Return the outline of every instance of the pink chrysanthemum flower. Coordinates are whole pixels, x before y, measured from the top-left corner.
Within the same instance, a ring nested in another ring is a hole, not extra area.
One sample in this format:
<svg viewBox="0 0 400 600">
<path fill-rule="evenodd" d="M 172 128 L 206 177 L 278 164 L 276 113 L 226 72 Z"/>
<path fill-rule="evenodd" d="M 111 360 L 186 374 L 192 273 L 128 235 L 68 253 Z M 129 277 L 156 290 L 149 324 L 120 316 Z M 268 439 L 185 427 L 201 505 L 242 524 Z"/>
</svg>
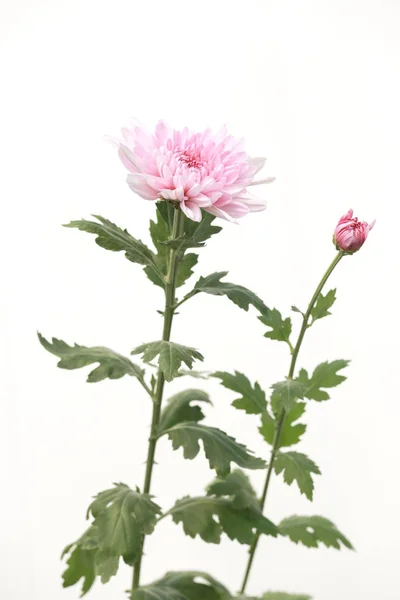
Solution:
<svg viewBox="0 0 400 600">
<path fill-rule="evenodd" d="M 185 127 L 181 132 L 170 128 L 161 120 L 156 126 L 154 133 L 150 133 L 138 125 L 122 129 L 123 141 L 114 140 L 117 144 L 121 161 L 130 172 L 126 178 L 131 189 L 144 199 L 151 200 L 167 200 L 179 202 L 182 211 L 193 221 L 202 221 L 201 208 L 215 215 L 231 221 L 248 213 L 265 209 L 265 201 L 246 191 L 249 186 L 273 181 L 273 179 L 253 181 L 254 177 L 265 164 L 265 158 L 249 158 L 243 148 L 243 140 L 237 140 L 228 134 L 225 127 L 215 134 L 208 129 L 200 133 L 192 133 Z"/>
<path fill-rule="evenodd" d="M 333 239 L 337 249 L 347 253 L 351 254 L 359 250 L 365 242 L 371 229 L 372 229 L 375 223 L 375 219 L 371 224 L 359 220 L 353 217 L 353 211 L 351 208 L 346 214 L 341 217 L 335 229 Z"/>
</svg>

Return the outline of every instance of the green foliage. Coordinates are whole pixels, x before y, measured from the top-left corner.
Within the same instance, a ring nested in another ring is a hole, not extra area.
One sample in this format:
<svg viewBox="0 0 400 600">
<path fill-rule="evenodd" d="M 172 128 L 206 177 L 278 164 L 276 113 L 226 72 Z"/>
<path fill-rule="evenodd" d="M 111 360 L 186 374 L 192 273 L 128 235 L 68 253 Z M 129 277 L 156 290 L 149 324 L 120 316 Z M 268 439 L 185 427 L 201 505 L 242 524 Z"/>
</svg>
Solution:
<svg viewBox="0 0 400 600">
<path fill-rule="evenodd" d="M 286 379 L 286 380 L 272 384 L 274 400 L 278 409 L 288 411 L 292 410 L 295 405 L 297 399 L 300 399 L 304 397 L 304 390 L 303 385 L 299 380 Z"/>
<path fill-rule="evenodd" d="M 95 580 L 96 574 L 95 559 L 97 548 L 93 541 L 93 536 L 94 528 L 90 527 L 82 536 L 79 540 L 67 546 L 62 553 L 62 559 L 66 554 L 70 554 L 67 563 L 68 567 L 63 574 L 63 587 L 69 587 L 77 583 L 81 579 L 83 579 L 82 590 L 81 596 L 85 595 L 91 588 Z"/>
<path fill-rule="evenodd" d="M 186 295 L 184 299 L 186 300 L 201 292 L 213 295 L 221 296 L 225 295 L 235 304 L 247 312 L 251 304 L 258 310 L 263 313 L 268 314 L 269 310 L 261 299 L 253 292 L 243 286 L 221 281 L 222 278 L 226 276 L 229 272 L 217 272 L 205 277 L 201 277 L 195 285 L 193 290 Z"/>
<path fill-rule="evenodd" d="M 311 600 L 311 596 L 307 595 L 300 594 L 292 594 L 281 592 L 267 592 L 262 595 L 261 600 Z"/>
<path fill-rule="evenodd" d="M 146 266 L 156 271 L 158 270 L 154 253 L 144 244 L 130 235 L 127 230 L 123 230 L 113 223 L 106 219 L 97 215 L 93 215 L 99 222 L 83 220 L 72 221 L 64 227 L 77 228 L 80 230 L 97 235 L 95 240 L 98 245 L 105 249 L 113 251 L 121 251 L 125 252 L 125 256 L 129 261 Z"/>
<path fill-rule="evenodd" d="M 266 408 L 266 401 L 265 394 L 257 382 L 252 386 L 248 378 L 243 374 L 237 371 L 232 374 L 220 371 L 214 373 L 213 376 L 220 379 L 223 386 L 231 390 L 240 394 L 240 397 L 236 399 L 232 402 L 232 405 L 239 409 L 243 410 L 249 414 L 261 414 Z"/>
<path fill-rule="evenodd" d="M 331 315 L 329 311 L 336 299 L 336 288 L 331 290 L 324 296 L 321 292 L 319 295 L 316 303 L 313 308 L 311 312 L 312 321 L 311 324 L 318 319 Z"/>
<path fill-rule="evenodd" d="M 327 519 L 320 516 L 293 516 L 285 519 L 280 523 L 279 528 L 281 534 L 287 536 L 295 543 L 301 543 L 308 547 L 317 547 L 321 543 L 327 547 L 331 547 L 340 550 L 342 545 L 350 549 L 354 549 L 349 540 L 340 532 L 332 522 Z"/>
<path fill-rule="evenodd" d="M 231 539 L 243 544 L 251 544 L 254 538 L 255 531 L 276 537 L 278 533 L 277 527 L 263 515 L 254 491 L 246 475 L 240 471 L 235 471 L 223 479 L 217 479 L 208 488 L 208 495 L 203 497 L 186 497 L 178 501 L 169 512 L 176 523 L 182 522 L 185 533 L 194 538 L 197 534 L 205 541 L 211 543 L 219 543 L 223 531 Z"/>
<path fill-rule="evenodd" d="M 138 365 L 133 363 L 127 358 L 105 347 L 87 347 L 76 345 L 70 346 L 63 341 L 55 338 L 50 342 L 45 339 L 39 332 L 38 337 L 40 342 L 44 348 L 61 359 L 57 365 L 60 368 L 71 370 L 87 366 L 94 363 L 99 363 L 99 366 L 89 373 L 87 380 L 89 382 L 97 382 L 106 378 L 117 379 L 127 375 L 134 376 L 143 382 L 144 372 Z"/>
<path fill-rule="evenodd" d="M 223 476 L 227 475 L 230 471 L 230 463 L 232 462 L 243 468 L 252 469 L 261 469 L 265 468 L 265 461 L 250 454 L 247 448 L 219 429 L 192 422 L 182 422 L 160 433 L 160 435 L 168 434 L 174 449 L 183 448 L 183 454 L 186 459 L 194 459 L 198 454 L 200 450 L 200 446 L 199 441 L 201 440 L 203 444 L 205 454 L 209 462 L 211 469 L 215 469 L 218 475 Z"/>
<path fill-rule="evenodd" d="M 88 516 L 92 513 L 97 534 L 97 543 L 100 550 L 104 550 L 115 556 L 122 556 L 127 564 L 133 565 L 140 555 L 142 534 L 151 534 L 156 524 L 157 516 L 161 511 L 160 507 L 151 500 L 151 496 L 134 491 L 124 484 L 114 484 L 115 487 L 99 493 L 88 509 Z"/>
<path fill-rule="evenodd" d="M 98 543 L 98 535 L 97 528 L 92 525 L 84 533 L 80 539 L 66 547 L 62 555 L 70 554 L 67 563 L 68 567 L 63 574 L 63 587 L 68 587 L 77 583 L 81 578 L 83 579 L 82 596 L 90 590 L 97 575 L 101 578 L 102 583 L 106 583 L 117 573 L 119 565 L 119 556 L 108 550 L 100 549 Z"/>
<path fill-rule="evenodd" d="M 158 252 L 155 258 L 157 270 L 149 266 L 145 268 L 145 272 L 152 282 L 161 287 L 164 287 L 164 279 L 167 275 L 170 250 L 173 247 L 180 249 L 182 253 L 188 248 L 197 248 L 203 246 L 205 241 L 222 229 L 211 224 L 214 221 L 215 217 L 203 211 L 203 217 L 200 223 L 193 222 L 189 219 L 185 219 L 184 224 L 184 234 L 177 240 L 172 240 L 172 232 L 173 218 L 175 209 L 171 203 L 163 201 L 157 203 L 157 221 L 150 221 L 150 232 L 153 243 Z M 193 268 L 197 263 L 198 258 L 197 254 L 190 253 L 181 257 L 177 279 L 177 287 L 182 286 L 193 273 Z"/>
<path fill-rule="evenodd" d="M 272 340 L 282 341 L 288 343 L 290 346 L 290 335 L 292 330 L 292 326 L 290 317 L 283 319 L 280 311 L 274 308 L 266 313 L 262 314 L 259 318 L 261 322 L 269 327 L 271 330 L 264 334 L 264 336 Z"/>
<path fill-rule="evenodd" d="M 206 573 L 198 571 L 186 571 L 182 572 L 169 572 L 162 578 L 148 585 L 139 588 L 134 591 L 131 596 L 131 600 L 231 600 L 231 596 L 229 592 L 222 584 Z"/>
<path fill-rule="evenodd" d="M 276 473 L 279 474 L 283 471 L 284 482 L 290 485 L 295 481 L 296 481 L 300 491 L 303 494 L 311 501 L 313 497 L 314 484 L 311 474 L 320 474 L 320 470 L 316 464 L 304 454 L 292 451 L 289 452 L 283 453 L 279 452 L 276 457 L 274 463 L 274 468 Z"/>
<path fill-rule="evenodd" d="M 297 402 L 294 406 L 286 415 L 282 428 L 279 443 L 279 447 L 287 447 L 297 444 L 304 433 L 306 429 L 306 425 L 302 423 L 297 423 L 298 419 L 302 416 L 307 405 L 303 402 Z M 259 430 L 269 445 L 273 445 L 275 432 L 277 424 L 277 415 L 271 416 L 267 410 L 261 416 L 262 424 Z"/>
<path fill-rule="evenodd" d="M 330 362 L 323 362 L 316 367 L 310 379 L 306 370 L 301 368 L 297 381 L 303 385 L 305 397 L 311 399 L 318 401 L 328 400 L 330 397 L 328 393 L 322 388 L 329 388 L 337 386 L 347 378 L 342 375 L 338 375 L 338 371 L 348 366 L 350 361 L 346 360 L 337 360 Z"/>
<path fill-rule="evenodd" d="M 159 424 L 159 432 L 163 431 L 179 423 L 188 421 L 197 422 L 204 419 L 204 415 L 200 407 L 196 405 L 192 406 L 192 402 L 202 402 L 212 404 L 207 393 L 201 390 L 193 389 L 189 389 L 180 392 L 168 399 L 168 403 L 162 411 Z"/>
<path fill-rule="evenodd" d="M 131 354 L 143 354 L 142 358 L 144 362 L 149 362 L 159 355 L 159 367 L 163 373 L 167 381 L 171 381 L 179 375 L 179 370 L 183 362 L 190 369 L 195 359 L 203 361 L 204 357 L 195 349 L 168 341 L 161 340 L 161 341 L 152 342 L 143 344 L 132 350 Z"/>
</svg>

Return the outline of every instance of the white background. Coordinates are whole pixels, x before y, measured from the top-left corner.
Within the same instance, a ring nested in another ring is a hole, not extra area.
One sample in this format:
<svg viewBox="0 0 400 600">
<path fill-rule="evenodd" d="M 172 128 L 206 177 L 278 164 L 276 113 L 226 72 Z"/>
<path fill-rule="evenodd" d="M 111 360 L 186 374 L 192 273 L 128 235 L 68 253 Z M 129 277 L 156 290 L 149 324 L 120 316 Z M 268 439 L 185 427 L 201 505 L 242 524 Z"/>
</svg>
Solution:
<svg viewBox="0 0 400 600">
<path fill-rule="evenodd" d="M 199 129 L 227 124 L 233 135 L 245 137 L 248 154 L 268 156 L 266 175 L 276 175 L 276 183 L 260 190 L 268 200 L 268 211 L 246 217 L 239 226 L 230 225 L 202 251 L 197 275 L 228 269 L 230 280 L 252 288 L 270 305 L 288 313 L 293 302 L 303 307 L 335 252 L 330 238 L 338 218 L 352 206 L 361 219 L 378 221 L 361 253 L 344 260 L 331 279 L 339 294 L 333 315 L 309 331 L 299 362 L 309 370 L 324 359 L 351 358 L 347 382 L 333 391 L 332 401 L 311 405 L 307 414 L 308 430 L 301 447 L 321 468 L 313 504 L 274 477 L 266 514 L 275 521 L 291 514 L 321 514 L 333 520 L 353 542 L 358 552 L 304 549 L 284 539 L 265 538 L 260 545 L 248 591 L 255 595 L 271 588 L 308 593 L 316 600 L 394 600 L 399 598 L 398 569 L 399 504 L 398 397 L 398 249 L 400 129 L 400 3 L 396 0 L 137 2 L 125 0 L 1 0 L 1 255 L 3 289 L 0 297 L 2 342 L 1 497 L 1 599 L 69 600 L 79 597 L 79 588 L 61 589 L 59 551 L 83 532 L 85 511 L 92 495 L 116 481 L 142 485 L 150 407 L 140 388 L 131 378 L 88 385 L 83 371 L 68 372 L 56 369 L 56 360 L 38 345 L 35 331 L 85 345 L 105 345 L 126 354 L 137 344 L 160 337 L 161 292 L 150 285 L 138 266 L 97 247 L 91 235 L 62 228 L 60 224 L 96 213 L 109 218 L 148 242 L 147 223 L 155 206 L 133 195 L 125 183 L 125 169 L 102 135 L 114 135 L 134 116 L 151 125 L 163 117 L 173 126 Z M 262 338 L 265 330 L 252 310 L 248 315 L 224 298 L 201 296 L 186 304 L 174 325 L 173 339 L 199 348 L 206 357 L 204 368 L 232 370 L 238 368 L 267 387 L 286 374 L 289 360 L 286 347 Z M 149 581 L 172 569 L 206 569 L 234 590 L 238 589 L 247 556 L 246 548 L 226 539 L 219 547 L 186 538 L 180 528 L 165 520 L 147 542 L 142 581 Z M 186 493 L 198 494 L 213 477 L 203 456 L 187 462 L 165 440 L 160 443 L 153 492 L 164 508 Z M 208 423 L 221 426 L 267 458 L 268 449 L 256 432 L 257 420 L 229 407 L 234 396 L 214 382 L 204 383 L 216 406 L 209 413 Z M 132 576 L 125 566 L 107 587 L 98 583 L 90 593 L 94 600 L 123 598 Z M 264 473 L 255 472 L 251 479 L 260 490 Z M 166 392 L 194 384 L 177 381 Z"/>
</svg>

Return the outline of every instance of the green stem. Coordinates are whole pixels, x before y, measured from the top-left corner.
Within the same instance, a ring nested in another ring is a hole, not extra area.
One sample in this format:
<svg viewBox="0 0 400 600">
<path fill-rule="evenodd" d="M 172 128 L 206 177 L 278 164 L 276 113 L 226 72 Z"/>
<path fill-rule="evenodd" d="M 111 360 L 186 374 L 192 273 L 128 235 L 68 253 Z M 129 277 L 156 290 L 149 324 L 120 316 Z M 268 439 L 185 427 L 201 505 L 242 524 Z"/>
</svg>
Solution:
<svg viewBox="0 0 400 600">
<path fill-rule="evenodd" d="M 295 346 L 292 352 L 292 356 L 287 379 L 292 379 L 295 369 L 298 356 L 304 337 L 306 331 L 309 325 L 309 320 L 313 308 L 326 282 L 334 269 L 344 255 L 341 251 L 335 257 L 323 276 L 316 289 L 311 299 L 306 312 L 303 316 L 302 326 Z M 273 469 L 274 463 L 279 447 L 280 439 L 285 419 L 286 413 L 284 409 L 282 409 L 276 425 L 272 449 L 264 486 L 260 502 L 261 510 L 264 510 Z M 260 536 L 261 535 L 257 533 L 249 550 L 249 557 L 240 593 L 244 594 L 246 588 Z"/>
<path fill-rule="evenodd" d="M 150 491 L 152 478 L 157 440 L 156 436 L 160 418 L 165 380 L 163 373 L 159 368 L 157 378 L 157 382 L 154 397 L 153 411 L 146 463 L 146 469 L 143 487 L 143 493 L 148 494 Z M 164 341 L 170 341 L 172 323 L 175 310 L 175 304 L 176 282 L 181 255 L 181 251 L 175 249 L 171 249 L 170 254 L 169 267 L 165 282 L 165 298 L 164 321 L 162 339 Z M 184 221 L 184 213 L 177 207 L 174 214 L 172 239 L 177 239 L 182 233 Z M 144 535 L 141 550 L 138 561 L 135 563 L 133 573 L 132 592 L 139 587 L 141 567 L 144 547 Z"/>
</svg>

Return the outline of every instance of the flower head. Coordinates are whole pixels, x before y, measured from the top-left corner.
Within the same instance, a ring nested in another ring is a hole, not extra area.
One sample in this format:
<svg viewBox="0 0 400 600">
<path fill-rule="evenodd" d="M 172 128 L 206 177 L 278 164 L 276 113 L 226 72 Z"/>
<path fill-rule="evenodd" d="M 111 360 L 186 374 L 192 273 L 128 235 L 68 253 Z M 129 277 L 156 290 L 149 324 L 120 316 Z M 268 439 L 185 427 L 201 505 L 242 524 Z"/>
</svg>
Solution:
<svg viewBox="0 0 400 600">
<path fill-rule="evenodd" d="M 369 232 L 375 224 L 375 220 L 370 224 L 360 221 L 356 218 L 353 218 L 353 211 L 351 208 L 339 221 L 335 229 L 333 239 L 337 249 L 349 254 L 351 254 L 359 250 L 367 238 Z"/>
<path fill-rule="evenodd" d="M 114 140 L 118 147 L 120 159 L 130 172 L 126 178 L 131 189 L 144 199 L 151 200 L 167 200 L 179 203 L 182 210 L 191 220 L 200 221 L 202 208 L 216 216 L 231 220 L 244 216 L 249 212 L 265 210 L 265 201 L 247 191 L 247 187 L 262 183 L 268 183 L 274 179 L 267 179 L 255 182 L 253 178 L 265 164 L 265 158 L 249 158 L 243 148 L 243 142 L 228 135 L 225 127 L 215 134 L 208 129 L 198 133 L 190 132 L 187 127 L 180 131 L 169 128 L 164 121 L 159 121 L 154 132 L 149 132 L 137 125 L 122 129 L 123 141 Z"/>
</svg>

